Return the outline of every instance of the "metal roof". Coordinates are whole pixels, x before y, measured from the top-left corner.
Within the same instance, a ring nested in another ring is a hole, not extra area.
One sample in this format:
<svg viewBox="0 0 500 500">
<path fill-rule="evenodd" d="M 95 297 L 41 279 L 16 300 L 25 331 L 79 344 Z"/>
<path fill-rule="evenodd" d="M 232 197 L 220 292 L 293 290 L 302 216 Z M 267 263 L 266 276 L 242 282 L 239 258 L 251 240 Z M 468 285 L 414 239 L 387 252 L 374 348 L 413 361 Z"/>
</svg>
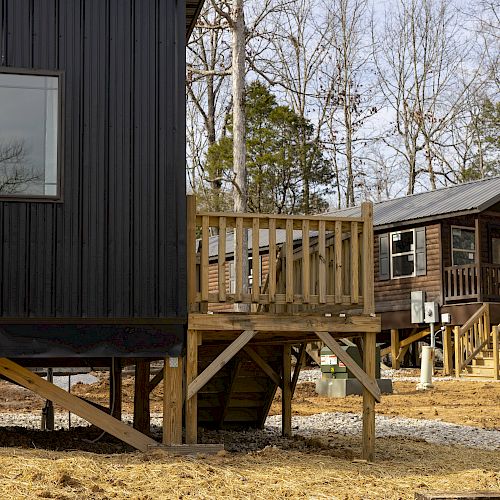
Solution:
<svg viewBox="0 0 500 500">
<path fill-rule="evenodd" d="M 438 218 L 446 218 L 467 213 L 477 213 L 485 210 L 500 201 L 500 177 L 494 177 L 457 185 L 380 202 L 374 204 L 374 226 L 381 229 L 386 226 L 407 225 L 417 221 L 422 221 Z M 327 215 L 360 216 L 360 207 L 352 207 L 329 212 Z"/>
</svg>

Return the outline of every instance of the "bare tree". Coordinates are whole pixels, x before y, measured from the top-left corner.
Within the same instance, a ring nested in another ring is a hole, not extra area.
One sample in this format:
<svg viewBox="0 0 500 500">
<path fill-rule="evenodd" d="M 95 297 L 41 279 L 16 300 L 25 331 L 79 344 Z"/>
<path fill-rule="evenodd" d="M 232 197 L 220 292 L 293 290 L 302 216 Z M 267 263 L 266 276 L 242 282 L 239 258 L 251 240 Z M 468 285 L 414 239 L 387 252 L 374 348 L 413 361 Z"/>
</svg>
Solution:
<svg viewBox="0 0 500 500">
<path fill-rule="evenodd" d="M 25 143 L 21 140 L 0 141 L 0 194 L 12 194 L 21 193 L 26 190 L 27 186 L 32 183 L 40 181 L 41 176 L 35 172 L 33 168 L 30 167 L 27 159 Z"/>
<path fill-rule="evenodd" d="M 435 144 L 439 142 L 448 131 L 452 120 L 458 115 L 468 89 L 478 74 L 465 67 L 470 41 L 465 38 L 459 23 L 458 12 L 453 5 L 442 0 L 399 0 L 396 9 L 385 13 L 386 20 L 382 32 L 373 27 L 374 55 L 380 87 L 388 108 L 392 110 L 393 121 L 385 139 L 386 144 L 397 152 L 407 165 L 407 194 L 413 194 L 419 174 L 426 173 L 432 190 L 436 188 L 436 161 Z"/>
</svg>

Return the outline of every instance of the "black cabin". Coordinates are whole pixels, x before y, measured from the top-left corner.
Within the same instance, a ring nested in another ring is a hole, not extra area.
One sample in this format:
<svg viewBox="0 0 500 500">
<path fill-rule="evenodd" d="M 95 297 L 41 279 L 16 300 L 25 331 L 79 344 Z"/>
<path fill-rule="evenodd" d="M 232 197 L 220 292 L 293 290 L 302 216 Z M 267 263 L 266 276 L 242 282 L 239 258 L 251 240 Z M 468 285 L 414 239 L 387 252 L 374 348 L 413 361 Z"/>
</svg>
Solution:
<svg viewBox="0 0 500 500">
<path fill-rule="evenodd" d="M 183 346 L 186 322 L 185 123 L 185 41 L 197 16 L 200 3 L 177 0 L 0 0 L 0 356 L 38 358 L 178 355 Z"/>
</svg>

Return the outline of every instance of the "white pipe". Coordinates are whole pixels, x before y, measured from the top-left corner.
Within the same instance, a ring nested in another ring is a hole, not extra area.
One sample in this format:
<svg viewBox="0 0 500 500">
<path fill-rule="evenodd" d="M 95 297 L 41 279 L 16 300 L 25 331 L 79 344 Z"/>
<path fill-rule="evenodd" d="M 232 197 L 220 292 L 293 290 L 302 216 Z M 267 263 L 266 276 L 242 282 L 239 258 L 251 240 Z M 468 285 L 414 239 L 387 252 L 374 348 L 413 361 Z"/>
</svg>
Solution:
<svg viewBox="0 0 500 500">
<path fill-rule="evenodd" d="M 432 381 L 432 377 L 434 368 L 434 356 L 435 348 L 431 346 L 422 346 L 421 367 L 421 371 L 420 382 L 417 386 L 417 390 L 425 390 L 433 387 Z"/>
</svg>

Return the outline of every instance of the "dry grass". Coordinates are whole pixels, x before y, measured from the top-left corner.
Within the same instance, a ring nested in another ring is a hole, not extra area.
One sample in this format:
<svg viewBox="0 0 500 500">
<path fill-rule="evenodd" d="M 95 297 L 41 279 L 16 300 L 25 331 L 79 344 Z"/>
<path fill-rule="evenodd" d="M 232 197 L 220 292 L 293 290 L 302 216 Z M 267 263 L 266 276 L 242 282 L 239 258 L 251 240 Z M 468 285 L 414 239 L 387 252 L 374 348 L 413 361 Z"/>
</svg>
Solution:
<svg viewBox="0 0 500 500">
<path fill-rule="evenodd" d="M 139 454 L 100 455 L 80 452 L 53 452 L 32 450 L 0 449 L 0 488 L 2 499 L 34 498 L 83 499 L 125 498 L 142 499 L 181 498 L 204 499 L 212 498 L 257 499 L 289 498 L 390 499 L 411 499 L 417 490 L 500 490 L 500 454 L 455 447 L 436 446 L 421 442 L 397 439 L 377 439 L 377 460 L 375 464 L 361 463 L 346 459 L 346 453 L 358 453 L 356 440 L 338 437 L 334 449 L 319 440 L 314 451 L 304 452 L 271 448 L 248 454 L 225 454 L 209 457 L 187 458 L 171 457 L 158 452 L 147 455 Z"/>
</svg>

